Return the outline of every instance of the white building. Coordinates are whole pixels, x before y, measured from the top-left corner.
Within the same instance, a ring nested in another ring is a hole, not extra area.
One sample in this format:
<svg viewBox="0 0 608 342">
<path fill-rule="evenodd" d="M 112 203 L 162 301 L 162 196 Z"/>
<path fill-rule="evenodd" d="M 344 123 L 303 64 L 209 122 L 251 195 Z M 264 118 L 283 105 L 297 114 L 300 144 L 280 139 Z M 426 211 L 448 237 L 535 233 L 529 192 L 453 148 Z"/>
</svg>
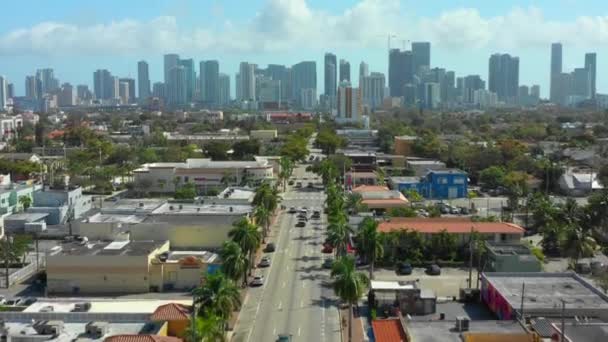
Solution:
<svg viewBox="0 0 608 342">
<path fill-rule="evenodd" d="M 429 109 L 434 109 L 438 108 L 440 101 L 441 103 L 440 92 L 440 84 L 435 82 L 429 82 L 424 84 L 424 91 L 425 107 Z"/>
<path fill-rule="evenodd" d="M 385 76 L 381 73 L 373 72 L 367 76 L 362 76 L 360 84 L 361 90 L 362 103 L 367 106 L 371 109 L 381 108 L 385 94 L 384 92 L 385 88 Z"/>
<path fill-rule="evenodd" d="M 267 160 L 261 159 L 253 161 L 213 161 L 207 158 L 198 158 L 196 159 L 188 159 L 184 162 L 166 163 L 155 163 L 145 164 L 134 171 L 135 184 L 145 185 L 148 191 L 158 193 L 173 193 L 176 188 L 186 183 L 193 183 L 199 193 L 205 193 L 209 190 L 221 188 L 227 184 L 232 185 L 244 183 L 259 183 L 265 180 L 274 180 L 273 166 Z"/>
<path fill-rule="evenodd" d="M 2 115 L 0 118 L 0 140 L 5 141 L 13 138 L 18 128 L 23 126 L 23 120 L 21 115 L 11 116 Z"/>
<path fill-rule="evenodd" d="M 120 82 L 119 85 L 119 95 L 121 102 L 121 104 L 128 104 L 129 102 L 129 83 L 127 82 Z"/>
<path fill-rule="evenodd" d="M 303 88 L 305 89 L 301 89 L 301 98 L 302 108 L 305 110 L 311 110 L 315 108 L 317 104 L 316 97 L 317 97 L 316 93 L 316 89 L 312 88 Z"/>
<path fill-rule="evenodd" d="M 7 84 L 6 79 L 2 76 L 0 76 L 0 111 L 3 111 L 7 109 Z"/>
<path fill-rule="evenodd" d="M 498 103 L 498 98 L 496 93 L 483 89 L 478 89 L 473 92 L 473 103 L 481 108 L 489 108 L 496 107 Z"/>
</svg>

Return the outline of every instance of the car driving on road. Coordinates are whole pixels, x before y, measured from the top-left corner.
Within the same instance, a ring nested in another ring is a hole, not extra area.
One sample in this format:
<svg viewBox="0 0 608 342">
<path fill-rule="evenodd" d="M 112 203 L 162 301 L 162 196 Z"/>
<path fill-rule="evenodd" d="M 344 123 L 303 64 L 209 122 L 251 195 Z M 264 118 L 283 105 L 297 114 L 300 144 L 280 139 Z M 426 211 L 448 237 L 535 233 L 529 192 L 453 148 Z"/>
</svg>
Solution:
<svg viewBox="0 0 608 342">
<path fill-rule="evenodd" d="M 256 275 L 258 276 L 254 276 L 253 280 L 250 282 L 250 286 L 252 287 L 261 286 L 264 284 L 264 277 L 261 275 Z"/>
</svg>

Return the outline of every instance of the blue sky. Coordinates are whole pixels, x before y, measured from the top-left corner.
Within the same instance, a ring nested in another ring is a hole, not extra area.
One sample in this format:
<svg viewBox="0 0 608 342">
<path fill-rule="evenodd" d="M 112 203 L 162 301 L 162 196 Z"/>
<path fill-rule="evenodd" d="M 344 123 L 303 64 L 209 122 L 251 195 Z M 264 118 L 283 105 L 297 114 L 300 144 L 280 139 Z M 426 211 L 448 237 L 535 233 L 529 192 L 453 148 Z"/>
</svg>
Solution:
<svg viewBox="0 0 608 342">
<path fill-rule="evenodd" d="M 89 2 L 70 0 L 22 0 L 3 3 L 3 15 L 0 21 L 0 73 L 16 84 L 17 95 L 24 94 L 23 79 L 38 68 L 53 67 L 58 79 L 76 84 L 91 84 L 93 70 L 107 67 L 114 75 L 136 77 L 136 62 L 142 58 L 150 63 L 152 81 L 162 81 L 162 53 L 175 52 L 194 60 L 219 59 L 221 71 L 233 76 L 241 60 L 264 65 L 269 63 L 294 64 L 303 60 L 316 60 L 318 68 L 318 91 L 322 91 L 321 63 L 324 52 L 330 51 L 350 61 L 354 75 L 361 60 L 369 62 L 371 71 L 387 72 L 386 34 L 397 34 L 392 45 L 401 47 L 409 41 L 427 40 L 432 42 L 432 65 L 456 71 L 456 75 L 479 74 L 486 79 L 489 55 L 496 52 L 509 53 L 520 57 L 520 84 L 541 84 L 543 96 L 548 93 L 550 42 L 561 41 L 564 45 L 564 70 L 583 65 L 585 52 L 598 52 L 598 92 L 608 93 L 607 63 L 608 47 L 608 6 L 600 0 L 577 1 L 573 0 L 511 1 L 473 1 L 451 0 L 418 1 L 402 0 L 341 0 L 337 1 L 303 0 L 154 0 L 109 0 Z"/>
</svg>

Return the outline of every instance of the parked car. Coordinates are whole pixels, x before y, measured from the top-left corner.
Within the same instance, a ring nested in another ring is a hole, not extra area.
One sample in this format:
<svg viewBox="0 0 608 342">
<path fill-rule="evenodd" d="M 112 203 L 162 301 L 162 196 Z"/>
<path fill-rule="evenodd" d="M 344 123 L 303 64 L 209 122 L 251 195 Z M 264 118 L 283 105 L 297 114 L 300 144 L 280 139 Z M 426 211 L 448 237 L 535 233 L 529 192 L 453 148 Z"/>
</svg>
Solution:
<svg viewBox="0 0 608 342">
<path fill-rule="evenodd" d="M 296 183 L 295 187 L 298 188 L 302 188 L 302 183 L 300 182 L 296 182 Z"/>
<path fill-rule="evenodd" d="M 433 264 L 429 266 L 428 266 L 426 270 L 426 273 L 429 275 L 440 275 L 441 273 L 441 269 L 437 264 Z"/>
<path fill-rule="evenodd" d="M 293 214 L 295 214 L 297 211 L 295 207 L 290 207 L 288 211 L 288 213 Z"/>
<path fill-rule="evenodd" d="M 295 226 L 298 227 L 305 227 L 306 225 L 306 221 L 298 221 Z"/>
<path fill-rule="evenodd" d="M 298 220 L 307 221 L 308 221 L 308 219 L 306 215 L 304 214 L 298 214 L 297 216 Z"/>
<path fill-rule="evenodd" d="M 28 306 L 36 302 L 37 300 L 36 298 L 32 297 L 20 297 L 22 298 L 18 298 L 15 303 L 16 306 Z"/>
<path fill-rule="evenodd" d="M 331 246 L 331 245 L 327 243 L 323 245 L 322 253 L 324 253 L 328 254 L 333 253 L 333 246 Z"/>
<path fill-rule="evenodd" d="M 274 243 L 268 243 L 264 249 L 264 252 L 268 253 L 273 252 L 274 252 L 276 248 Z"/>
<path fill-rule="evenodd" d="M 263 257 L 260 261 L 258 265 L 258 267 L 269 267 L 270 265 L 270 258 L 268 257 Z"/>
<path fill-rule="evenodd" d="M 254 277 L 250 283 L 251 288 L 252 287 L 261 286 L 264 284 L 264 277 L 261 275 L 256 275 L 258 276 L 254 276 Z"/>
<path fill-rule="evenodd" d="M 288 183 L 288 185 L 292 186 L 293 184 L 294 186 L 294 181 L 293 180 L 289 180 Z"/>
<path fill-rule="evenodd" d="M 2 305 L 6 304 L 6 300 L 5 296 L 1 295 L 0 296 L 0 304 Z"/>
<path fill-rule="evenodd" d="M 405 262 L 403 263 L 399 263 L 396 268 L 396 273 L 399 275 L 408 275 L 412 274 L 413 269 L 410 263 Z"/>
<path fill-rule="evenodd" d="M 311 189 L 315 187 L 314 186 L 312 182 L 308 182 L 307 187 L 307 188 Z"/>
<path fill-rule="evenodd" d="M 331 269 L 333 266 L 334 261 L 333 258 L 328 258 L 324 260 L 322 267 L 325 269 Z"/>
<path fill-rule="evenodd" d="M 292 335 L 290 334 L 279 334 L 277 340 L 277 342 L 291 342 L 292 340 Z"/>
</svg>

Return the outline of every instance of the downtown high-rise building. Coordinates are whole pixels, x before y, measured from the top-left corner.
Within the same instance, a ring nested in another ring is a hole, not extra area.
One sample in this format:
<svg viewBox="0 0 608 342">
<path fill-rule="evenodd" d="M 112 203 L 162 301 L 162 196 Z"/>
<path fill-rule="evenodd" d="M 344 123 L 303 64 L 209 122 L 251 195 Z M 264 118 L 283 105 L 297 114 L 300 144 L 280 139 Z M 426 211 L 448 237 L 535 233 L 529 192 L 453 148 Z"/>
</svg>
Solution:
<svg viewBox="0 0 608 342">
<path fill-rule="evenodd" d="M 69 83 L 64 83 L 61 87 L 61 91 L 60 91 L 58 99 L 58 103 L 60 107 L 69 107 L 77 105 L 77 92 L 75 88 Z"/>
<path fill-rule="evenodd" d="M 152 96 L 159 99 L 166 99 L 167 97 L 167 93 L 165 85 L 163 82 L 155 82 L 152 87 Z"/>
<path fill-rule="evenodd" d="M 360 80 L 364 77 L 368 76 L 369 74 L 369 65 L 363 61 L 362 61 L 359 66 L 359 80 Z"/>
<path fill-rule="evenodd" d="M 199 66 L 201 99 L 203 103 L 205 103 L 211 106 L 216 106 L 220 104 L 219 93 L 219 62 L 216 60 L 210 60 L 206 61 L 201 61 Z"/>
<path fill-rule="evenodd" d="M 7 98 L 10 99 L 15 97 L 15 93 L 14 84 L 12 83 L 7 83 L 7 89 L 6 94 L 7 92 Z"/>
<path fill-rule="evenodd" d="M 266 76 L 271 78 L 273 80 L 280 81 L 281 85 L 281 97 L 283 101 L 288 97 L 287 94 L 290 94 L 290 85 L 288 67 L 287 69 L 285 65 L 269 64 L 266 70 Z"/>
<path fill-rule="evenodd" d="M 339 66 L 339 82 L 341 83 L 345 81 L 347 82 L 351 82 L 351 72 L 350 63 L 344 59 L 340 59 Z"/>
<path fill-rule="evenodd" d="M 7 97 L 8 99 L 7 92 L 7 82 L 5 77 L 0 75 L 0 111 L 5 111 L 7 107 Z"/>
<path fill-rule="evenodd" d="M 389 52 L 389 58 L 388 79 L 390 95 L 392 97 L 397 97 L 404 96 L 404 87 L 408 84 L 414 84 L 414 72 L 413 55 L 411 51 L 402 51 L 398 49 L 391 49 Z"/>
<path fill-rule="evenodd" d="M 462 78 L 462 82 L 461 86 L 462 90 L 462 99 L 464 103 L 470 103 L 468 104 L 474 103 L 475 96 L 475 92 L 479 90 L 485 90 L 485 83 L 479 75 L 469 75 Z"/>
<path fill-rule="evenodd" d="M 337 88 L 337 62 L 336 55 L 331 53 L 326 53 L 324 57 L 324 94 L 328 96 L 335 96 Z"/>
<path fill-rule="evenodd" d="M 231 98 L 230 83 L 230 79 L 229 75 L 221 73 L 220 72 L 218 79 L 218 103 L 220 106 L 224 106 L 230 103 Z"/>
<path fill-rule="evenodd" d="M 164 56 L 164 83 L 167 84 L 169 83 L 170 73 L 171 69 L 179 65 L 179 61 L 180 59 L 178 54 L 167 54 L 165 55 Z"/>
<path fill-rule="evenodd" d="M 563 63 L 562 56 L 562 43 L 553 43 L 551 46 L 551 58 L 550 81 L 550 100 L 555 103 L 560 103 L 563 101 L 561 88 L 563 88 L 559 81 L 562 77 L 562 67 Z"/>
<path fill-rule="evenodd" d="M 519 77 L 519 58 L 506 54 L 493 54 L 489 60 L 488 88 L 490 92 L 496 93 L 499 100 L 508 103 L 515 103 L 518 97 Z"/>
<path fill-rule="evenodd" d="M 59 89 L 59 81 L 55 78 L 54 74 L 54 70 L 51 68 L 38 69 L 36 73 L 36 78 L 40 81 L 41 85 L 41 89 L 42 93 L 38 95 L 40 96 L 46 94 L 51 93 Z"/>
<path fill-rule="evenodd" d="M 316 62 L 312 61 L 303 61 L 292 66 L 291 70 L 292 76 L 292 90 L 291 99 L 298 107 L 304 107 L 305 103 L 308 107 L 311 103 L 309 102 L 312 93 L 316 94 L 317 89 L 316 66 Z"/>
<path fill-rule="evenodd" d="M 82 103 L 87 103 L 93 99 L 93 95 L 89 89 L 88 85 L 78 85 L 76 88 L 77 96 L 78 100 Z"/>
<path fill-rule="evenodd" d="M 119 96 L 120 102 L 123 106 L 124 105 L 128 104 L 130 101 L 129 95 L 130 91 L 128 82 L 124 82 L 119 80 Z"/>
<path fill-rule="evenodd" d="M 185 70 L 186 76 L 186 102 L 192 102 L 194 98 L 196 86 L 196 73 L 193 59 L 179 59 L 179 65 L 183 66 Z"/>
<path fill-rule="evenodd" d="M 118 78 L 113 77 L 109 71 L 105 69 L 99 69 L 94 72 L 93 76 L 94 80 L 94 92 L 96 100 L 105 100 L 114 99 L 118 97 Z"/>
<path fill-rule="evenodd" d="M 431 46 L 430 42 L 412 42 L 411 46 L 413 57 L 413 70 L 414 74 L 419 74 L 424 73 L 424 70 L 430 69 L 431 63 Z"/>
<path fill-rule="evenodd" d="M 569 87 L 567 87 L 567 96 L 574 96 L 579 99 L 584 99 L 591 98 L 592 86 L 592 82 L 590 70 L 586 68 L 575 68 L 571 74 Z"/>
<path fill-rule="evenodd" d="M 146 99 L 150 97 L 151 87 L 149 75 L 149 67 L 147 61 L 138 61 L 138 99 L 142 102 L 146 100 Z"/>
<path fill-rule="evenodd" d="M 183 65 L 179 65 L 172 68 L 169 73 L 169 82 L 167 87 L 166 85 L 166 93 L 168 105 L 174 107 L 185 106 L 188 102 L 187 94 L 188 89 L 188 85 L 187 70 Z"/>
<path fill-rule="evenodd" d="M 342 81 L 338 89 L 337 100 L 337 118 L 345 120 L 356 120 L 360 119 L 361 113 L 361 100 L 360 93 L 358 88 L 354 88 L 350 83 L 346 81 Z"/>
<path fill-rule="evenodd" d="M 238 84 L 240 85 L 240 96 L 239 100 L 246 101 L 252 101 L 256 99 L 255 86 L 256 86 L 255 79 L 255 64 L 251 64 L 246 62 L 241 62 L 239 69 L 239 80 Z"/>
<path fill-rule="evenodd" d="M 41 83 L 35 76 L 26 76 L 25 83 L 25 93 L 27 98 L 30 99 L 37 99 L 41 98 L 42 94 L 41 93 L 42 90 Z"/>
<path fill-rule="evenodd" d="M 128 102 L 124 103 L 126 104 L 130 103 L 134 103 L 136 99 L 136 88 L 135 83 L 136 85 L 135 79 L 129 78 L 120 78 L 118 83 L 127 83 L 128 87 L 128 91 L 127 96 Z M 122 98 L 123 97 L 119 95 L 119 97 L 121 97 Z"/>
<path fill-rule="evenodd" d="M 595 98 L 596 96 L 596 85 L 597 63 L 597 57 L 596 53 L 586 53 L 585 56 L 585 70 L 586 68 L 589 74 L 591 83 L 590 85 L 591 89 L 590 90 L 590 94 L 591 98 Z"/>
<path fill-rule="evenodd" d="M 386 85 L 385 76 L 383 73 L 373 72 L 366 76 L 362 76 L 359 81 L 360 85 L 359 87 L 361 92 L 362 104 L 369 107 L 371 110 L 378 108 L 382 105 L 384 97 L 384 93 Z"/>
</svg>

